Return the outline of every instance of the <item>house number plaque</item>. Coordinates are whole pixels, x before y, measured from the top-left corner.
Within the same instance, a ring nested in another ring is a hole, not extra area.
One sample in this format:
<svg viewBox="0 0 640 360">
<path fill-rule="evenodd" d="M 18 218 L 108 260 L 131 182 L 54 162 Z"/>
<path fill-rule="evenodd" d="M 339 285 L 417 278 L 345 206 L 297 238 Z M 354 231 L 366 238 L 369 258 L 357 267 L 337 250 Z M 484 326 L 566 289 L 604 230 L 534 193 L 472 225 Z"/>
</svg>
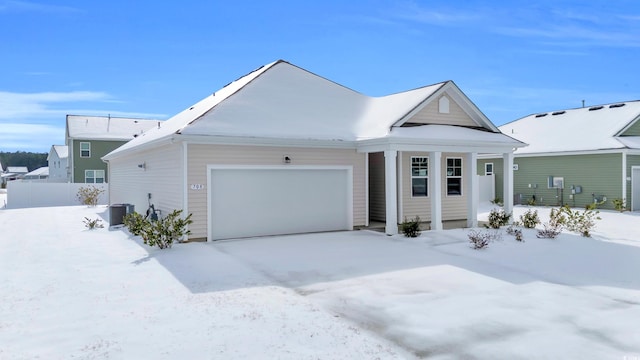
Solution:
<svg viewBox="0 0 640 360">
<path fill-rule="evenodd" d="M 192 189 L 190 190 L 201 190 L 205 188 L 206 187 L 202 184 L 191 184 L 190 188 Z"/>
</svg>

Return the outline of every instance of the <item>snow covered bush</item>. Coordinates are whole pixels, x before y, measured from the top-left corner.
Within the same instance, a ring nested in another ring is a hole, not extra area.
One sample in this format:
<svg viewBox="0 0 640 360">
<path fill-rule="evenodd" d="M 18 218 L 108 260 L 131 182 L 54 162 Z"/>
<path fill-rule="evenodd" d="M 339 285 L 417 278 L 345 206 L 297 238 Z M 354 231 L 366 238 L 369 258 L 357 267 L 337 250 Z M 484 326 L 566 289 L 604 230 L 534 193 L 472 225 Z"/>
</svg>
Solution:
<svg viewBox="0 0 640 360">
<path fill-rule="evenodd" d="M 92 230 L 98 228 L 103 228 L 104 226 L 99 218 L 93 219 L 92 219 L 85 217 L 83 221 L 83 223 L 86 225 L 84 226 L 90 230 Z"/>
<path fill-rule="evenodd" d="M 140 236 L 145 226 L 146 220 L 142 215 L 136 212 L 131 212 L 133 213 L 126 214 L 123 219 L 123 222 L 125 226 L 133 236 Z"/>
<path fill-rule="evenodd" d="M 96 186 L 84 186 L 79 188 L 76 197 L 81 204 L 86 205 L 91 207 L 95 207 L 98 203 L 99 198 L 101 194 L 105 192 L 105 190 L 100 188 L 94 187 Z"/>
<path fill-rule="evenodd" d="M 419 216 L 417 216 L 409 221 L 405 217 L 405 221 L 401 224 L 401 230 L 405 237 L 409 237 L 413 238 L 417 237 L 421 234 L 420 227 L 420 220 Z"/>
<path fill-rule="evenodd" d="M 584 237 L 591 237 L 591 232 L 595 227 L 596 221 L 601 219 L 598 215 L 600 211 L 591 209 L 583 211 L 573 210 L 567 206 L 563 206 L 560 210 L 565 216 L 564 226 L 570 231 L 578 233 Z"/>
<path fill-rule="evenodd" d="M 477 249 L 476 250 L 485 248 L 493 241 L 500 239 L 500 235 L 498 231 L 494 232 L 476 230 L 472 230 L 468 233 L 468 237 L 473 249 Z"/>
<path fill-rule="evenodd" d="M 514 236 L 517 241 L 523 241 L 523 237 L 522 230 L 517 228 L 515 225 L 512 225 L 507 228 L 506 232 L 510 235 Z"/>
<path fill-rule="evenodd" d="M 533 211 L 530 209 L 520 216 L 520 221 L 519 221 L 525 228 L 529 228 L 530 229 L 535 228 L 537 224 L 541 224 L 539 219 L 537 210 L 533 210 Z"/>
<path fill-rule="evenodd" d="M 124 221 L 125 225 L 133 235 L 142 237 L 144 244 L 151 246 L 156 246 L 161 249 L 170 248 L 174 242 L 179 240 L 186 235 L 190 235 L 190 230 L 187 229 L 187 226 L 192 223 L 191 214 L 183 219 L 181 216 L 182 210 L 175 210 L 163 218 L 153 221 L 143 217 L 139 214 L 135 213 L 129 214 L 125 216 Z"/>
<path fill-rule="evenodd" d="M 507 214 L 503 209 L 496 210 L 498 209 L 491 209 L 489 216 L 489 225 L 484 226 L 493 229 L 498 229 L 502 226 L 506 225 L 511 217 L 511 213 Z"/>
<path fill-rule="evenodd" d="M 543 224 L 544 230 L 538 230 L 537 237 L 540 238 L 554 238 L 561 233 L 563 227 L 567 220 L 564 212 L 560 209 L 556 209 L 552 208 L 550 212 L 550 219 L 548 223 Z"/>
<path fill-rule="evenodd" d="M 617 198 L 612 200 L 615 210 L 619 211 L 620 212 L 624 212 L 626 209 L 626 204 L 625 199 L 619 198 Z"/>
</svg>

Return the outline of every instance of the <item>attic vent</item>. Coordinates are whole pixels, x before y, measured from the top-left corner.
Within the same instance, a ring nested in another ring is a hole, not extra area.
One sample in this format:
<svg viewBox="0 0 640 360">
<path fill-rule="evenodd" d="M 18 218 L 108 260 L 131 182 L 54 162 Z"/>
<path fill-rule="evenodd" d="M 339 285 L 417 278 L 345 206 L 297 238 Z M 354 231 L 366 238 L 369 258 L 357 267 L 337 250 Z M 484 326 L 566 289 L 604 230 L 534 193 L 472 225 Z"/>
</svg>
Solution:
<svg viewBox="0 0 640 360">
<path fill-rule="evenodd" d="M 555 111 L 557 112 L 553 112 L 552 115 L 560 115 L 566 113 L 566 111 Z"/>
<path fill-rule="evenodd" d="M 195 108 L 193 106 L 189 108 L 189 110 L 193 110 Z"/>
<path fill-rule="evenodd" d="M 587 110 L 592 111 L 599 110 L 603 108 L 603 106 L 595 106 L 590 108 Z"/>
<path fill-rule="evenodd" d="M 546 113 L 543 113 L 535 115 L 536 119 L 537 118 L 543 117 L 549 115 Z"/>
<path fill-rule="evenodd" d="M 138 134 L 133 134 L 134 139 L 135 138 L 138 137 Z"/>
<path fill-rule="evenodd" d="M 622 107 L 626 105 L 625 103 L 619 103 L 617 104 L 613 104 L 608 107 L 610 108 L 617 108 Z"/>
</svg>

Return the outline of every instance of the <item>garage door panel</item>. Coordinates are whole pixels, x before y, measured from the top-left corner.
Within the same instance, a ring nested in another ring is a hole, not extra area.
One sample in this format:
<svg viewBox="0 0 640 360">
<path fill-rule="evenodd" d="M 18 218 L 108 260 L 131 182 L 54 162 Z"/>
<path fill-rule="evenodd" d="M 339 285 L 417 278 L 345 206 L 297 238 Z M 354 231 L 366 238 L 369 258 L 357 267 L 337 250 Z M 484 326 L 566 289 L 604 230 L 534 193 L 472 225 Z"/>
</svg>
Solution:
<svg viewBox="0 0 640 360">
<path fill-rule="evenodd" d="M 346 230 L 351 228 L 351 177 L 348 169 L 288 169 L 213 169 L 211 175 L 211 183 L 209 188 L 211 192 L 211 230 L 213 239 L 218 239 L 337 230 Z"/>
</svg>

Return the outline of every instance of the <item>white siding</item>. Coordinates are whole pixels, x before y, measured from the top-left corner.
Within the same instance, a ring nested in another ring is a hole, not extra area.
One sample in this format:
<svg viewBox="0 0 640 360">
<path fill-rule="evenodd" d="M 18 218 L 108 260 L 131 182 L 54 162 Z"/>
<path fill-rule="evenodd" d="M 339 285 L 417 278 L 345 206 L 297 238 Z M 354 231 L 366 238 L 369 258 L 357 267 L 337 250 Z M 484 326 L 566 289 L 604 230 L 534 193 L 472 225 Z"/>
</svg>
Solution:
<svg viewBox="0 0 640 360">
<path fill-rule="evenodd" d="M 449 113 L 441 113 L 439 110 L 439 101 L 433 101 L 426 106 L 408 120 L 407 123 L 432 124 L 436 124 L 453 125 L 474 127 L 479 126 L 458 104 L 449 97 Z M 447 96 L 446 94 L 442 96 Z"/>
<path fill-rule="evenodd" d="M 135 211 L 144 215 L 148 207 L 147 193 L 152 193 L 151 203 L 165 215 L 174 210 L 183 208 L 183 184 L 182 147 L 176 143 L 147 151 L 140 152 L 130 156 L 114 159 L 109 162 L 110 182 L 110 204 L 128 203 L 135 205 Z M 145 164 L 145 169 L 137 166 L 141 164 Z"/>
<path fill-rule="evenodd" d="M 442 217 L 443 221 L 452 220 L 459 220 L 466 219 L 467 197 L 469 195 L 470 187 L 464 180 L 464 154 L 443 153 L 441 162 L 442 186 L 441 192 L 443 212 Z M 420 156 L 429 157 L 428 152 L 402 152 L 402 168 L 404 172 L 402 177 L 403 197 L 402 201 L 403 207 L 403 214 L 408 219 L 415 217 L 417 214 L 423 221 L 430 221 L 431 217 L 430 201 L 431 197 L 412 197 L 411 172 L 411 156 Z M 463 196 L 448 196 L 446 193 L 446 157 L 459 157 L 463 158 Z M 429 172 L 429 176 L 433 176 L 434 173 L 430 167 Z"/>
<path fill-rule="evenodd" d="M 346 165 L 353 166 L 353 216 L 354 226 L 360 226 L 365 224 L 366 209 L 365 174 L 365 154 L 358 153 L 354 150 L 275 147 L 191 144 L 188 147 L 188 212 L 193 214 L 193 224 L 189 227 L 192 233 L 190 238 L 207 238 L 207 189 L 199 190 L 191 189 L 190 184 L 207 184 L 207 165 L 283 165 L 283 156 L 288 155 L 292 159 L 291 164 L 298 165 Z M 249 225 L 251 220 L 247 219 Z"/>
</svg>

